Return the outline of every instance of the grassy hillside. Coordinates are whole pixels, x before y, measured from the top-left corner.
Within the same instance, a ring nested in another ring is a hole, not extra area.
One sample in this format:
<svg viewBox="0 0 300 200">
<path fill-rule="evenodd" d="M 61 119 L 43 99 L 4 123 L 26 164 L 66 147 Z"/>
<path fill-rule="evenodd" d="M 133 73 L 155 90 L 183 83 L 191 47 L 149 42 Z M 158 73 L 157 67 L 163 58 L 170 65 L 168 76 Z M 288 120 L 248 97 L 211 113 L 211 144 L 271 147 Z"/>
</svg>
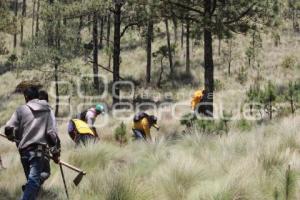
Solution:
<svg viewBox="0 0 300 200">
<path fill-rule="evenodd" d="M 133 143 L 124 147 L 119 146 L 107 141 L 103 141 L 96 145 L 91 145 L 86 148 L 80 148 L 74 149 L 72 144 L 64 142 L 62 158 L 86 170 L 88 174 L 78 188 L 70 187 L 71 199 L 186 199 L 277 199 L 285 199 L 288 193 L 288 199 L 299 199 L 298 179 L 300 171 L 299 158 L 300 143 L 299 136 L 299 117 L 286 117 L 279 121 L 275 121 L 266 125 L 253 127 L 249 132 L 232 131 L 226 136 L 216 136 L 197 133 L 180 137 L 175 140 L 168 140 L 161 138 L 152 144 L 138 143 Z M 14 148 L 5 142 L 1 141 L 1 151 L 5 154 L 4 161 L 9 170 L 1 171 L 0 194 L 7 199 L 16 199 L 20 193 L 20 187 L 24 181 L 22 172 L 17 154 Z M 63 186 L 57 166 L 53 165 L 52 176 L 43 189 L 41 199 L 64 199 Z M 75 174 L 68 172 L 67 176 L 69 187 Z M 61 132 L 66 131 L 61 128 Z M 66 140 L 65 136 L 61 136 Z"/>
</svg>

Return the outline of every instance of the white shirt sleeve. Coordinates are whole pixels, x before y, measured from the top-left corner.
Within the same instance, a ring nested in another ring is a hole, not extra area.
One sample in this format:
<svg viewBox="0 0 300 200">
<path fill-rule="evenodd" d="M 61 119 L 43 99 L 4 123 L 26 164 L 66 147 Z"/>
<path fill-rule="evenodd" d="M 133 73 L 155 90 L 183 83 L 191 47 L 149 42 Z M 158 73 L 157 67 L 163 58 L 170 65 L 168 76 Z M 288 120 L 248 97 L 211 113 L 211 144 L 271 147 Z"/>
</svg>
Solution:
<svg viewBox="0 0 300 200">
<path fill-rule="evenodd" d="M 86 119 L 87 123 L 90 127 L 93 127 L 95 122 L 95 116 L 94 112 L 90 111 L 88 111 L 86 115 Z"/>
</svg>

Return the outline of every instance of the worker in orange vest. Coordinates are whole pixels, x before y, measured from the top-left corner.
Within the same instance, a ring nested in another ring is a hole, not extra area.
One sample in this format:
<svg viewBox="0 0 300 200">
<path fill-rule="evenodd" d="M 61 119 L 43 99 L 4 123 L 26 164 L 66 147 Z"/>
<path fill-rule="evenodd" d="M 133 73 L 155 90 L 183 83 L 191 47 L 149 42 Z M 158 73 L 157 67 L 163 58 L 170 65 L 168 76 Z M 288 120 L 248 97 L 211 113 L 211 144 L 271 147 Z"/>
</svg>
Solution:
<svg viewBox="0 0 300 200">
<path fill-rule="evenodd" d="M 205 89 L 201 90 L 202 89 L 195 91 L 195 92 L 192 99 L 191 104 L 192 110 L 195 114 L 199 114 L 201 113 L 205 114 L 205 105 L 201 105 L 201 104 L 205 98 L 206 95 L 207 97 L 207 93 Z"/>
</svg>

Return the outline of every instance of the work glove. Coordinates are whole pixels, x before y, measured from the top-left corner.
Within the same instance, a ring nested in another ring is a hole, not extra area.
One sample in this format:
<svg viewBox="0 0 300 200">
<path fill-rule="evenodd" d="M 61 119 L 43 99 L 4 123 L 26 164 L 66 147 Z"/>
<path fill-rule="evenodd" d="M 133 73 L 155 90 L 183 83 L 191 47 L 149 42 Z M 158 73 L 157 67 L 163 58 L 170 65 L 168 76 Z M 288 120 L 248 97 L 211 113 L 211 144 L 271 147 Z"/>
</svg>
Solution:
<svg viewBox="0 0 300 200">
<path fill-rule="evenodd" d="M 13 143 L 15 139 L 14 132 L 14 128 L 12 127 L 5 127 L 5 132 L 4 132 L 8 140 L 12 141 Z"/>
<path fill-rule="evenodd" d="M 61 163 L 60 162 L 60 156 L 56 154 L 54 155 L 52 155 L 52 160 L 57 164 Z"/>
<path fill-rule="evenodd" d="M 56 147 L 52 147 L 51 149 L 50 147 L 50 152 L 52 156 L 52 160 L 57 164 L 59 164 L 60 160 L 60 149 Z"/>
</svg>

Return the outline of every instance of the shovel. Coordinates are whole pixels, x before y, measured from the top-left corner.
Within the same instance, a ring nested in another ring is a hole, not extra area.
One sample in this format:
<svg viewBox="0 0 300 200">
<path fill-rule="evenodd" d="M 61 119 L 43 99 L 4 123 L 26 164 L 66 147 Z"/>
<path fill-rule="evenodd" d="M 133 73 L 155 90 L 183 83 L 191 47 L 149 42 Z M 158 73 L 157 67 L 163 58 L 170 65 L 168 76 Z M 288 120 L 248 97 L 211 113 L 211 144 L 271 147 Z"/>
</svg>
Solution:
<svg viewBox="0 0 300 200">
<path fill-rule="evenodd" d="M 77 186 L 79 185 L 82 180 L 82 179 L 84 176 L 85 174 L 86 176 L 86 172 L 82 171 L 84 170 L 78 169 L 79 168 L 73 166 L 69 164 L 64 162 L 65 161 L 60 161 L 59 164 L 64 166 L 76 172 L 78 172 L 78 174 L 73 181 L 73 183 Z"/>
</svg>

